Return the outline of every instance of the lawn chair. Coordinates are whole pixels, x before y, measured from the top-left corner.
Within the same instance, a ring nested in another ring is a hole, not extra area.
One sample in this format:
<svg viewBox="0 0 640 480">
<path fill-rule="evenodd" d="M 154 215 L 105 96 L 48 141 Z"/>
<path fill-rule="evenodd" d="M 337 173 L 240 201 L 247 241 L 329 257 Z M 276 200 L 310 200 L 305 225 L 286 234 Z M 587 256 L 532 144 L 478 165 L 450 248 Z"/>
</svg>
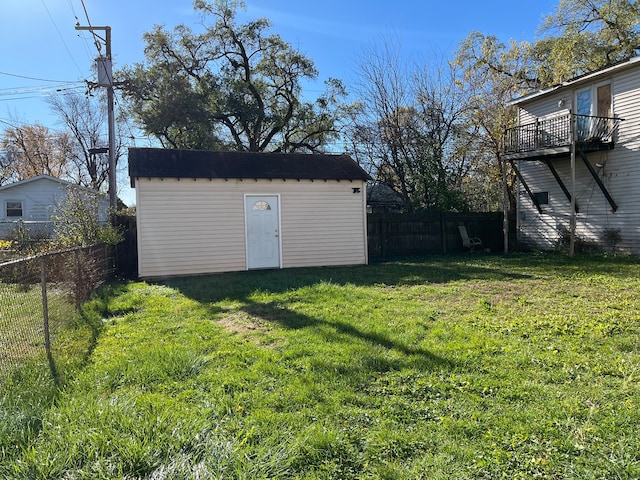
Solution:
<svg viewBox="0 0 640 480">
<path fill-rule="evenodd" d="M 472 251 L 477 247 L 482 247 L 482 242 L 480 238 L 474 237 L 470 238 L 468 234 L 465 226 L 461 225 L 458 228 L 462 239 L 463 247 L 468 248 Z"/>
</svg>

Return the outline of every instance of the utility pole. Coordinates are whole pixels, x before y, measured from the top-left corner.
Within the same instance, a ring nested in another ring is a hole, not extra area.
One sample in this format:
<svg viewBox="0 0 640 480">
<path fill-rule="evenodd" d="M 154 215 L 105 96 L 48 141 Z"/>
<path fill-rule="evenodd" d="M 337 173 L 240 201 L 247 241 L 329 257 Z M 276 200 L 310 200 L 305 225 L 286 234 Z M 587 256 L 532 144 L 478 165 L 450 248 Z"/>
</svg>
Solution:
<svg viewBox="0 0 640 480">
<path fill-rule="evenodd" d="M 108 158 L 109 198 L 111 213 L 113 214 L 117 209 L 116 161 L 115 142 L 114 96 L 114 85 L 112 71 L 111 30 L 111 26 L 84 26 L 76 25 L 75 29 L 78 30 L 90 31 L 99 38 L 94 32 L 97 30 L 105 32 L 105 39 L 100 38 L 105 42 L 106 48 L 106 57 L 101 56 L 96 59 L 98 72 L 98 86 L 106 87 L 107 91 L 108 111 L 108 137 L 109 142 L 108 151 Z"/>
</svg>

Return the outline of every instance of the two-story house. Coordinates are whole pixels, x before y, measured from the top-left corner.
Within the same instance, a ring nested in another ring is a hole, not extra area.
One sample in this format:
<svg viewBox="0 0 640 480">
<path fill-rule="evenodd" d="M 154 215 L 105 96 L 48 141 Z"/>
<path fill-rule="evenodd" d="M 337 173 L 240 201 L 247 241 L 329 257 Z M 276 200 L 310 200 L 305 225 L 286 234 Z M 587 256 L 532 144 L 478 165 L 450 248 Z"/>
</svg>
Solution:
<svg viewBox="0 0 640 480">
<path fill-rule="evenodd" d="M 575 220 L 575 237 L 599 245 L 604 251 L 615 246 L 618 251 L 639 254 L 640 247 L 640 56 L 517 99 L 511 102 L 518 107 L 518 126 L 505 132 L 504 159 L 512 163 L 518 176 L 517 227 L 519 241 L 543 249 L 553 249 Z"/>
</svg>

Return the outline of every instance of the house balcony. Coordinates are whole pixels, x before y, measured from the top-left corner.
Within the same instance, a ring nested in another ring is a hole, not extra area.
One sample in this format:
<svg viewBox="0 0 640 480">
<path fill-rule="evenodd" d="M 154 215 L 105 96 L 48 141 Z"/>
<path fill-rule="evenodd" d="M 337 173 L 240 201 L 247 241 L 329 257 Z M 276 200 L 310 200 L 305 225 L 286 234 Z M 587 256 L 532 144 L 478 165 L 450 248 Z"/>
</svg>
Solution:
<svg viewBox="0 0 640 480">
<path fill-rule="evenodd" d="M 588 153 L 597 151 L 610 150 L 614 148 L 614 139 L 616 135 L 619 123 L 623 119 L 615 118 L 568 114 L 535 120 L 535 122 L 505 130 L 503 159 L 510 162 L 519 180 L 539 212 L 543 212 L 542 208 L 533 192 L 516 166 L 517 160 L 538 160 L 544 162 L 569 201 L 571 201 L 571 194 L 554 165 L 554 158 L 565 158 L 571 154 L 572 140 L 575 139 L 575 152 L 582 161 L 607 200 L 614 213 L 617 209 L 617 205 L 597 172 L 591 164 L 588 158 Z M 578 212 L 578 205 L 575 203 L 575 211 Z"/>
<path fill-rule="evenodd" d="M 508 161 L 549 159 L 569 155 L 571 151 L 572 124 L 575 123 L 575 131 L 576 149 L 584 153 L 595 151 L 609 150 L 614 148 L 614 139 L 620 120 L 616 118 L 575 115 L 569 113 L 549 118 L 538 119 L 534 122 L 505 130 L 504 141 L 503 158 Z"/>
</svg>

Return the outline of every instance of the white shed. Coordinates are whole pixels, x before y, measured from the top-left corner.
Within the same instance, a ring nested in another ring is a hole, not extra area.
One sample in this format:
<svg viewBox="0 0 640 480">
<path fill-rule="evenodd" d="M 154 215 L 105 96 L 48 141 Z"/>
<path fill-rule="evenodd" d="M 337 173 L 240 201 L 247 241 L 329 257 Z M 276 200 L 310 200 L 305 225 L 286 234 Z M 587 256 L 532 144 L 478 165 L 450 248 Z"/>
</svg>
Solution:
<svg viewBox="0 0 640 480">
<path fill-rule="evenodd" d="M 129 153 L 129 172 L 132 187 L 136 189 L 136 207 L 139 275 L 143 278 L 152 278 L 254 269 L 367 264 L 366 181 L 370 178 L 348 155 L 295 154 L 154 149 L 148 148 L 130 148 Z"/>
</svg>

